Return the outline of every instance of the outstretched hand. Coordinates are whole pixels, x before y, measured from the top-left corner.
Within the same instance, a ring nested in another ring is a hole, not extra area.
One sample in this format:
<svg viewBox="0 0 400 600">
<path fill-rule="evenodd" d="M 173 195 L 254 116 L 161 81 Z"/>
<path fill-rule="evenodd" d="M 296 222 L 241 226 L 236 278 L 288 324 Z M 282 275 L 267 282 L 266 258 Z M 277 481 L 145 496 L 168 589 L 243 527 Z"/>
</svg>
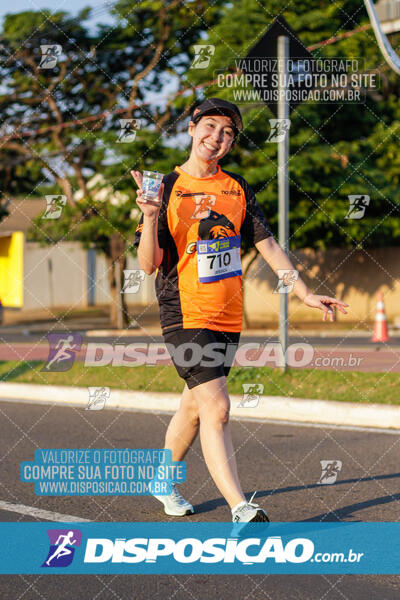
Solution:
<svg viewBox="0 0 400 600">
<path fill-rule="evenodd" d="M 332 323 L 334 319 L 333 307 L 336 307 L 341 313 L 347 314 L 347 311 L 343 308 L 349 306 L 349 305 L 335 298 L 319 295 L 309 293 L 303 300 L 306 305 L 310 307 L 317 308 L 323 311 L 323 316 L 322 320 L 325 321 L 328 314 Z"/>
</svg>

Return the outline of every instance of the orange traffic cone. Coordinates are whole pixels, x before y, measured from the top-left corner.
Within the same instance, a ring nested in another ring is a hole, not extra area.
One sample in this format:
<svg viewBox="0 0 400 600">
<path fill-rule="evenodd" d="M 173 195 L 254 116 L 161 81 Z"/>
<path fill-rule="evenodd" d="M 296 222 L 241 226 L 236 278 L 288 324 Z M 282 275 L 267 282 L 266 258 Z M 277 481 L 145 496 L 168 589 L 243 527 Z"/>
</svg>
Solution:
<svg viewBox="0 0 400 600">
<path fill-rule="evenodd" d="M 384 305 L 382 292 L 379 292 L 378 297 L 377 307 L 377 311 L 374 324 L 374 329 L 373 336 L 371 340 L 373 342 L 385 342 L 389 341 L 388 331 L 387 324 L 387 320 L 385 312 L 385 307 Z"/>
</svg>

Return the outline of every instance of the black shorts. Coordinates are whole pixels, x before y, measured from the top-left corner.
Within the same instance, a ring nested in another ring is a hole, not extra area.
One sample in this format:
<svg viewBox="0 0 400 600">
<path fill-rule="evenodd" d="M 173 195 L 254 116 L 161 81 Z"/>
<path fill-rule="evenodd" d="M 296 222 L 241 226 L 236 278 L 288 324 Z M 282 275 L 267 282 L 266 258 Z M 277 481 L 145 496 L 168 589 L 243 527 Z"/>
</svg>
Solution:
<svg viewBox="0 0 400 600">
<path fill-rule="evenodd" d="M 175 367 L 180 377 L 184 379 L 189 389 L 206 382 L 223 376 L 227 376 L 233 363 L 241 332 L 224 332 L 207 329 L 178 329 L 170 332 L 163 333 L 164 340 L 170 353 Z"/>
</svg>

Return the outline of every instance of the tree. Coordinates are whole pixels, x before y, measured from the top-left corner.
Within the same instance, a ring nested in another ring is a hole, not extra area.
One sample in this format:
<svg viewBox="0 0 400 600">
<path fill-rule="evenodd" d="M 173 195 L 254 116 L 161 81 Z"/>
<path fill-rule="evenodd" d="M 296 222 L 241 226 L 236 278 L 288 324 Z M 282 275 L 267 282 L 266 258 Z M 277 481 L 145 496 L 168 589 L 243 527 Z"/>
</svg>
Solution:
<svg viewBox="0 0 400 600">
<path fill-rule="evenodd" d="M 374 68 L 381 74 L 383 85 L 379 92 L 368 93 L 365 105 L 307 103 L 299 106 L 291 115 L 290 141 L 290 198 L 291 248 L 314 247 L 325 249 L 337 247 L 360 248 L 400 245 L 399 198 L 397 182 L 400 172 L 395 148 L 398 144 L 400 81 L 397 75 L 387 70 L 371 31 L 365 31 L 313 52 L 314 57 L 363 57 L 363 72 Z M 277 1 L 242 0 L 226 7 L 224 16 L 209 32 L 206 42 L 215 46 L 215 52 L 208 69 L 190 71 L 190 82 L 198 84 L 215 80 L 217 72 L 235 72 L 235 59 L 244 57 L 281 11 L 281 4 Z M 277 165 L 276 144 L 267 143 L 268 119 L 273 116 L 265 104 L 242 104 L 245 122 L 245 131 L 235 152 L 230 155 L 229 166 L 243 174 L 255 190 L 259 201 L 269 222 L 277 231 L 277 190 L 276 173 Z M 288 5 L 283 14 L 306 47 L 369 22 L 364 12 L 354 0 L 343 0 L 323 6 L 318 0 L 306 0 Z M 371 202 L 362 220 L 346 219 L 350 194 L 370 195 Z M 217 95 L 233 101 L 232 91 L 215 83 L 205 87 L 206 96 Z M 393 41 L 396 48 L 399 35 Z"/>
<path fill-rule="evenodd" d="M 115 273 L 122 273 L 128 251 L 133 251 L 132 242 L 138 214 L 131 220 L 134 192 L 129 170 L 149 168 L 168 173 L 173 165 L 170 147 L 164 143 L 166 137 L 177 131 L 176 118 L 181 112 L 173 98 L 147 103 L 148 94 L 160 91 L 165 86 L 167 73 L 178 81 L 178 76 L 190 63 L 188 49 L 212 20 L 217 18 L 221 0 L 210 7 L 206 1 L 183 3 L 177 0 L 166 2 L 144 1 L 132 7 L 131 2 L 117 2 L 113 12 L 116 20 L 112 25 L 100 27 L 95 35 L 89 34 L 84 25 L 89 10 L 82 11 L 76 20 L 61 10 L 55 13 L 29 11 L 6 17 L 2 34 L 2 73 L 5 89 L 0 98 L 1 130 L 4 150 L 16 157 L 25 170 L 31 160 L 35 165 L 35 180 L 29 180 L 31 194 L 62 194 L 68 199 L 59 219 L 50 220 L 36 219 L 31 236 L 43 243 L 56 243 L 61 240 L 77 239 L 86 246 L 91 245 L 104 254 L 108 263 L 112 298 L 111 321 L 115 324 L 118 287 Z M 122 191 L 129 199 L 117 206 L 110 202 L 99 203 L 92 195 L 87 183 L 100 171 L 104 177 L 103 186 L 108 198 L 114 198 Z M 121 118 L 131 119 L 140 124 L 134 144 L 118 143 L 120 130 L 118 122 Z M 51 45 L 51 52 L 61 46 L 55 67 L 43 69 L 41 47 Z M 111 239 L 118 240 L 121 253 L 113 256 Z M 18 182 L 17 187 L 26 193 L 23 182 Z M 10 172 L 8 179 L 15 181 Z"/>
<path fill-rule="evenodd" d="M 5 91 L 0 96 L 1 132 L 3 136 L 2 148 L 17 155 L 21 162 L 35 164 L 35 182 L 39 170 L 42 184 L 55 182 L 71 203 L 74 184 L 85 192 L 85 178 L 83 170 L 96 143 L 96 136 L 83 124 L 77 123 L 75 127 L 66 127 L 67 123 L 98 114 L 114 106 L 118 93 L 109 84 L 109 78 L 95 60 L 94 40 L 80 21 L 85 19 L 89 11 L 82 11 L 77 20 L 60 11 L 52 15 L 46 11 L 28 11 L 6 16 L 3 27 L 1 53 L 1 73 Z M 35 186 L 30 192 L 37 192 Z M 95 126 L 102 124 L 100 119 Z M 70 180 L 73 173 L 74 181 Z"/>
</svg>

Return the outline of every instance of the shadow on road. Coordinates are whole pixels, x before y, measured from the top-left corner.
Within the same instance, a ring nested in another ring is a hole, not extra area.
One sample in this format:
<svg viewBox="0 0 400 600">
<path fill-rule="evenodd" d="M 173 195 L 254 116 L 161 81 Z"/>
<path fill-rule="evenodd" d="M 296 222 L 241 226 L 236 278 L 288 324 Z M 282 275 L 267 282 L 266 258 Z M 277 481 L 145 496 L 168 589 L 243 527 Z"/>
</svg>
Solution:
<svg viewBox="0 0 400 600">
<path fill-rule="evenodd" d="M 353 513 L 372 506 L 381 505 L 400 500 L 400 493 L 396 494 L 391 494 L 362 502 L 353 504 L 309 518 L 304 520 L 304 522 L 321 521 L 342 521 L 353 516 Z M 271 490 L 259 490 L 254 501 L 256 502 L 262 497 L 274 496 L 279 494 L 325 487 L 318 484 L 291 486 L 283 488 Z M 346 484 L 366 482 L 396 478 L 400 478 L 400 473 L 389 474 L 342 480 L 335 482 L 334 486 Z M 226 504 L 225 500 L 219 498 L 196 505 L 196 513 L 208 512 Z M 247 497 L 252 494 L 246 494 Z"/>
<path fill-rule="evenodd" d="M 319 522 L 324 521 L 343 521 L 353 517 L 355 512 L 374 506 L 388 504 L 388 503 L 400 500 L 400 493 L 395 494 L 391 494 L 372 499 L 362 502 L 351 504 L 338 509 L 303 520 L 306 522 L 311 522 L 315 521 Z"/>
</svg>

